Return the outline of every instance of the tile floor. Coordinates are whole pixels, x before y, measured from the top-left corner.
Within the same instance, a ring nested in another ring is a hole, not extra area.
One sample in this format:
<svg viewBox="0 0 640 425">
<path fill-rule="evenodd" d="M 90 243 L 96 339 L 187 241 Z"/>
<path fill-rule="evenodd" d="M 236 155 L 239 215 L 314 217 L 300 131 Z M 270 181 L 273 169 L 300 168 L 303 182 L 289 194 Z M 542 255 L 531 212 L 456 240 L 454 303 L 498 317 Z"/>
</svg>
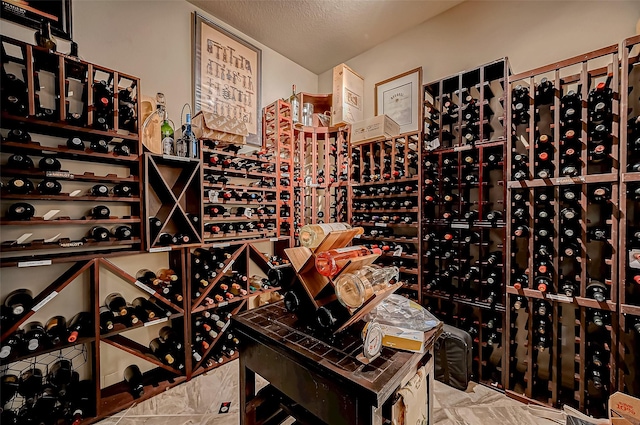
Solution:
<svg viewBox="0 0 640 425">
<path fill-rule="evenodd" d="M 180 385 L 104 420 L 97 425 L 239 425 L 238 386 L 239 377 L 238 368 L 240 363 L 236 360 L 212 371 L 206 375 L 202 375 L 185 384 Z M 564 418 L 556 411 L 551 409 L 531 408 L 486 387 L 472 384 L 466 392 L 456 390 L 436 381 L 434 411 L 435 425 L 481 425 L 486 424 L 497 425 L 543 425 L 564 424 Z M 228 413 L 218 413 L 221 402 L 231 402 L 231 407 Z M 267 383 L 262 380 L 258 384 L 259 389 Z M 287 424 L 294 422 L 290 420 Z"/>
</svg>

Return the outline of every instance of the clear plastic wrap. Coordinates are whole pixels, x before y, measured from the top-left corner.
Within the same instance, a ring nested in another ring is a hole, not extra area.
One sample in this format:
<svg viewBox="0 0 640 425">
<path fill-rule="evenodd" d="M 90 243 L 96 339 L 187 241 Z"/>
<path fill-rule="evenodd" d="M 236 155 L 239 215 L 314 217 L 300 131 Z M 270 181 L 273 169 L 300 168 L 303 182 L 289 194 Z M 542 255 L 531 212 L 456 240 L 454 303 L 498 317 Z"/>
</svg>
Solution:
<svg viewBox="0 0 640 425">
<path fill-rule="evenodd" d="M 396 294 L 392 294 L 382 301 L 378 306 L 365 316 L 364 320 L 369 321 L 374 321 L 378 323 L 388 325 L 426 332 L 437 326 L 440 321 L 435 316 L 418 304 L 402 296 Z"/>
</svg>

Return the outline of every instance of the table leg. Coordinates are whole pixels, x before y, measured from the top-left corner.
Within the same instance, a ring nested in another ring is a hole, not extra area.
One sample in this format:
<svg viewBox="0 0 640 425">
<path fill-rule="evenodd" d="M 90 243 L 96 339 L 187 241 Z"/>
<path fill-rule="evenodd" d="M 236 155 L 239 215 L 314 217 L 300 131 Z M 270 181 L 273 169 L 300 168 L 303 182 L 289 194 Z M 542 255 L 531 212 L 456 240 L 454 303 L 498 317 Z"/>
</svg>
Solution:
<svg viewBox="0 0 640 425">
<path fill-rule="evenodd" d="M 429 360 L 425 366 L 425 371 L 427 374 L 426 380 L 427 386 L 427 421 L 426 425 L 433 425 L 433 415 L 435 375 L 434 368 L 434 362 L 433 351 L 430 351 L 431 356 Z"/>
<path fill-rule="evenodd" d="M 256 422 L 256 410 L 252 408 L 249 412 L 247 408 L 247 403 L 251 401 L 255 396 L 256 392 L 255 372 L 246 367 L 242 354 L 239 361 L 240 372 L 239 374 L 240 408 L 240 425 L 254 425 Z"/>
</svg>

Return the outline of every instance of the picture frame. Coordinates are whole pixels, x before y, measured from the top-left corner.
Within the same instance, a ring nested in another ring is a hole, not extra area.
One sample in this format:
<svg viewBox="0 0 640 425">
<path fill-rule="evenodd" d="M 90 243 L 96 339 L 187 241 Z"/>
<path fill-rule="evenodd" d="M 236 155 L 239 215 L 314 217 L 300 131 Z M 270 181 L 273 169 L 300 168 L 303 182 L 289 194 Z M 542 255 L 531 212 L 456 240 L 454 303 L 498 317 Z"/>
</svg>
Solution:
<svg viewBox="0 0 640 425">
<path fill-rule="evenodd" d="M 390 117 L 400 125 L 400 133 L 419 131 L 421 127 L 421 114 L 422 110 L 421 106 L 422 92 L 422 67 L 418 67 L 375 84 L 375 91 L 374 95 L 375 103 L 375 116 L 384 114 Z"/>
<path fill-rule="evenodd" d="M 50 23 L 52 34 L 56 37 L 67 40 L 72 40 L 72 9 L 71 0 L 48 0 L 44 1 L 24 0 L 2 0 L 1 4 L 2 18 L 30 28 L 39 29 L 41 26 L 41 21 L 44 20 Z"/>
<path fill-rule="evenodd" d="M 193 72 L 194 114 L 202 110 L 237 119 L 246 123 L 248 129 L 247 144 L 261 146 L 262 139 L 261 92 L 261 67 L 262 51 L 258 48 L 194 11 L 194 31 Z"/>
</svg>

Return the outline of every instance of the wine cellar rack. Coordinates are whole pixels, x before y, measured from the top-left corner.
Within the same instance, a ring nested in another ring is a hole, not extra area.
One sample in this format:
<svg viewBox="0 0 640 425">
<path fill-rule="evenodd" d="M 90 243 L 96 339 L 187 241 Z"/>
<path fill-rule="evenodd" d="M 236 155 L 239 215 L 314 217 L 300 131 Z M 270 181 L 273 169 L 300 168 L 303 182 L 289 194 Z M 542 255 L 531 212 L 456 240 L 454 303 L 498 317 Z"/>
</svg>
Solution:
<svg viewBox="0 0 640 425">
<path fill-rule="evenodd" d="M 640 230 L 638 219 L 640 212 L 640 65 L 639 55 L 640 35 L 624 40 L 622 47 L 620 122 L 620 184 L 619 263 L 619 295 L 620 305 L 619 328 L 619 348 L 618 389 L 636 397 L 640 396 L 640 321 L 640 264 L 634 264 L 639 261 L 634 255 L 640 252 Z"/>
<path fill-rule="evenodd" d="M 618 234 L 619 95 L 620 91 L 618 46 L 614 45 L 583 55 L 509 77 L 509 127 L 511 134 L 507 146 L 507 168 L 510 174 L 507 186 L 507 252 L 506 261 L 508 305 L 511 312 L 507 316 L 509 352 L 507 389 L 509 393 L 549 405 L 569 404 L 596 416 L 606 416 L 608 395 L 616 388 L 616 339 L 618 291 L 617 239 Z"/>
<path fill-rule="evenodd" d="M 263 146 L 266 151 L 276 152 L 276 171 L 279 178 L 278 184 L 280 188 L 276 209 L 277 223 L 277 235 L 292 237 L 295 231 L 293 205 L 294 192 L 293 192 L 294 144 L 291 104 L 278 100 L 264 108 L 263 117 Z"/>
<path fill-rule="evenodd" d="M 144 153 L 144 180 L 147 185 L 145 192 L 145 217 L 148 228 L 146 244 L 147 249 L 152 252 L 175 248 L 186 245 L 199 245 L 203 243 L 203 225 L 201 219 L 203 212 L 201 192 L 201 159 L 181 158 L 168 155 L 160 155 Z"/>
<path fill-rule="evenodd" d="M 217 146 L 216 141 L 204 140 L 202 148 L 203 160 L 204 243 L 213 243 L 224 241 L 278 239 L 279 217 L 286 211 L 292 211 L 292 198 L 283 200 L 282 195 L 291 186 L 283 185 L 277 177 L 276 170 L 280 165 L 280 148 L 285 146 L 281 143 L 273 145 L 263 145 L 263 150 L 249 154 L 237 153 L 237 146 L 223 147 Z"/>
<path fill-rule="evenodd" d="M 20 329 L 32 319 L 36 312 L 51 302 L 55 306 L 55 298 L 71 284 L 88 280 L 90 285 L 89 319 L 76 341 L 51 344 L 42 339 L 41 346 L 34 351 L 20 350 L 16 345 L 8 357 L 2 359 L 0 365 L 3 375 L 19 374 L 40 364 L 40 371 L 46 374 L 53 362 L 62 358 L 73 360 L 74 370 L 86 363 L 80 378 L 92 379 L 91 409 L 84 409 L 84 421 L 92 422 L 148 398 L 184 381 L 238 358 L 232 348 L 237 345 L 226 325 L 221 326 L 219 334 L 203 351 L 197 353 L 199 346 L 190 337 L 196 333 L 195 317 L 208 313 L 218 313 L 225 324 L 229 321 L 223 312 L 234 314 L 249 307 L 249 303 L 261 297 L 269 296 L 267 302 L 276 299 L 279 287 L 273 285 L 281 275 L 272 271 L 292 267 L 287 264 L 276 265 L 253 244 L 231 242 L 211 249 L 196 248 L 202 252 L 222 252 L 229 253 L 216 277 L 209 280 L 206 294 L 194 301 L 190 295 L 198 288 L 192 275 L 195 271 L 193 248 L 175 249 L 167 253 L 143 254 L 131 264 L 120 265 L 121 254 L 107 258 L 103 257 L 68 263 L 70 267 L 56 280 L 34 297 L 21 316 L 11 322 L 3 322 L 2 347 Z M 135 399 L 125 381 L 105 386 L 100 379 L 101 358 L 105 361 L 105 345 L 116 348 L 155 366 L 144 374 L 144 395 Z M 141 317 L 136 323 L 114 320 L 109 330 L 99 307 L 104 304 L 107 289 L 101 289 L 101 279 L 112 280 L 111 275 L 116 277 L 118 286 L 129 302 L 134 296 L 149 298 L 158 313 L 154 318 Z M 133 336 L 135 329 L 157 326 L 158 331 L 168 325 L 175 331 L 180 348 L 173 351 L 174 359 L 170 364 L 147 346 L 148 341 L 144 342 Z M 176 279 L 168 286 L 166 282 L 157 286 L 135 276 L 132 268 L 144 264 L 145 256 L 166 256 L 168 267 L 175 272 Z M 238 296 L 215 303 L 201 302 L 219 288 L 222 280 L 236 274 L 247 276 L 258 275 L 262 285 L 258 287 L 245 280 Z M 19 395 L 6 401 L 17 411 L 24 405 Z M 290 245 L 286 238 L 275 244 L 276 253 L 283 255 L 283 250 Z M 84 355 L 84 362 L 76 364 L 79 353 Z M 87 354 L 92 358 L 89 368 Z M 127 286 L 130 292 L 123 292 Z M 228 349 L 222 351 L 225 343 Z"/>
<path fill-rule="evenodd" d="M 369 247 L 381 248 L 382 253 L 376 262 L 382 265 L 399 267 L 400 279 L 403 283 L 400 291 L 421 303 L 419 263 L 420 263 L 420 220 L 421 214 L 420 189 L 420 132 L 414 132 L 387 139 L 368 142 L 351 147 L 351 213 L 350 222 L 365 229 L 364 234 L 360 236 L 359 244 Z"/>
<path fill-rule="evenodd" d="M 313 127 L 297 125 L 294 128 L 294 196 L 293 211 L 296 237 L 298 229 L 307 224 L 313 224 L 335 222 L 346 222 L 348 218 L 348 184 L 349 142 L 350 127 Z"/>
<path fill-rule="evenodd" d="M 0 222 L 3 227 L 3 240 L 0 246 L 3 264 L 14 264 L 27 257 L 31 261 L 77 255 L 125 250 L 139 250 L 142 243 L 140 168 L 141 146 L 137 130 L 139 79 L 131 76 L 2 36 L 2 128 L 10 131 L 3 134 L 1 147 L 6 166 L 2 167 L 2 208 L 7 212 Z M 56 209 L 62 201 L 80 201 L 83 208 Z"/>
<path fill-rule="evenodd" d="M 440 313 L 444 321 L 468 331 L 473 339 L 473 379 L 492 387 L 504 388 L 504 279 L 505 197 L 506 163 L 504 159 L 506 139 L 506 85 L 510 70 L 507 58 L 503 58 L 473 69 L 424 85 L 424 118 L 422 152 L 422 297 L 427 308 Z"/>
</svg>

